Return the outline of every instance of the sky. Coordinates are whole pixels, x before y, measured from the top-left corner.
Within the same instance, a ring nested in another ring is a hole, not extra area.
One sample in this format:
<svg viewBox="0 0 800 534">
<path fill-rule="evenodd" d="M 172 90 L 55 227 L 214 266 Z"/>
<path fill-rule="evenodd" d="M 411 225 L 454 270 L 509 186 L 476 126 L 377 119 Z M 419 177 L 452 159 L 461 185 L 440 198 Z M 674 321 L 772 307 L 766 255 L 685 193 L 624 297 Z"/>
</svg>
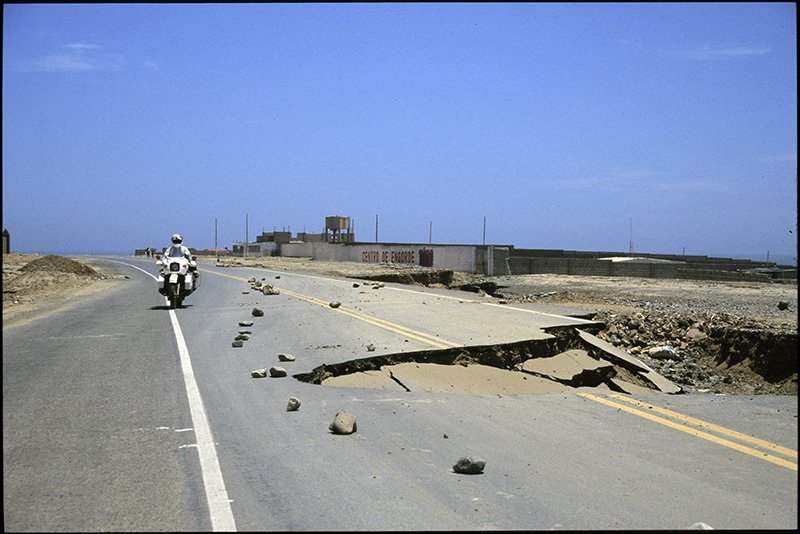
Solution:
<svg viewBox="0 0 800 534">
<path fill-rule="evenodd" d="M 512 245 L 519 248 L 630 252 L 686 254 L 797 262 L 797 44 L 795 3 L 484 3 L 3 4 L 2 225 L 10 233 L 12 251 L 48 254 L 133 254 L 136 248 L 164 247 L 177 231 L 191 248 L 220 248 L 273 231 L 322 233 L 326 216 L 349 216 L 359 241 L 408 243 Z"/>
</svg>

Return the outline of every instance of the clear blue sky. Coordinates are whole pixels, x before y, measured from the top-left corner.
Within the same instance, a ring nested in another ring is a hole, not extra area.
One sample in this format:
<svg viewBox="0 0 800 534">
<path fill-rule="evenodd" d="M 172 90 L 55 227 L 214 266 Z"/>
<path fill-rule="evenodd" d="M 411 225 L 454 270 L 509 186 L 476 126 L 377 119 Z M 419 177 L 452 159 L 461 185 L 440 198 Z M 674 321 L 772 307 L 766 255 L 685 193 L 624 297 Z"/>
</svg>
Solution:
<svg viewBox="0 0 800 534">
<path fill-rule="evenodd" d="M 631 236 L 637 252 L 742 256 L 797 258 L 797 88 L 796 7 L 794 3 L 590 3 L 244 4 L 5 4 L 3 14 L 3 221 L 15 251 L 66 254 L 119 252 L 167 244 L 171 233 L 182 232 L 189 247 L 213 248 L 216 221 L 220 248 L 244 239 L 247 216 L 251 241 L 263 230 L 323 231 L 325 215 L 350 216 L 358 241 L 374 242 L 376 214 L 380 241 L 427 244 L 431 222 L 433 243 L 480 244 L 486 217 L 486 242 L 518 247 L 628 252 Z"/>
</svg>

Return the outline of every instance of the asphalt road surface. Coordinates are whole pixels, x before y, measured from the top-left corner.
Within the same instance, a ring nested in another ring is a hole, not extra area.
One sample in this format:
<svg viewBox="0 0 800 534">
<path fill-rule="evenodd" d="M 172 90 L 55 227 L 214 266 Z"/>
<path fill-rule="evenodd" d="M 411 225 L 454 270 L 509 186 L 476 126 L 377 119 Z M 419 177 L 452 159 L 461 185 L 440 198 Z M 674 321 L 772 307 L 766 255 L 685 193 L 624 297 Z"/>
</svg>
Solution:
<svg viewBox="0 0 800 534">
<path fill-rule="evenodd" d="M 543 326 L 581 325 L 585 320 L 535 312 L 534 306 L 497 306 L 471 293 L 388 284 L 384 288 L 353 287 L 354 280 L 201 264 L 201 287 L 174 311 L 155 290 L 153 259 L 118 257 L 102 261 L 106 270 L 127 274 L 131 279 L 34 320 L 3 328 L 3 415 L 4 527 L 6 531 L 397 530 L 556 529 L 683 529 L 700 522 L 717 529 L 797 529 L 797 397 L 586 393 L 582 392 L 536 395 L 473 395 L 334 387 L 303 383 L 292 376 L 325 364 L 383 354 L 541 338 Z M 479 456 L 487 461 L 482 475 L 459 475 L 451 469 L 461 456 Z M 327 429 L 339 410 L 357 416 L 357 432 L 336 436 Z M 251 378 L 251 370 L 279 365 L 290 373 L 286 378 Z M 231 346 L 242 321 L 253 321 L 252 336 L 240 349 Z M 250 289 L 250 276 L 273 284 L 281 294 L 265 295 Z M 299 411 L 285 410 L 291 395 L 302 401 Z M 278 362 L 280 352 L 297 356 L 294 362 Z M 264 310 L 264 317 L 252 317 L 253 306 Z"/>
</svg>

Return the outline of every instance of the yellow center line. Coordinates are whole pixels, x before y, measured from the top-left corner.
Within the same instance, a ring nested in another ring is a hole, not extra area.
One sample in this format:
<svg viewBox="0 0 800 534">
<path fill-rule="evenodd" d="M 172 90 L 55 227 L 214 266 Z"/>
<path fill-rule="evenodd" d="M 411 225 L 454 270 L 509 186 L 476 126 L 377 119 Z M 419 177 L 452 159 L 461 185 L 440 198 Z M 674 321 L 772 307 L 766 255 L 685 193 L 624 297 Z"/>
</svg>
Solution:
<svg viewBox="0 0 800 534">
<path fill-rule="evenodd" d="M 626 405 L 617 403 L 608 399 L 587 393 L 582 392 L 577 394 L 591 400 L 613 407 L 666 426 L 735 450 L 743 453 L 775 464 L 792 470 L 798 471 L 798 464 L 751 448 L 705 432 L 662 418 Z"/>
<path fill-rule="evenodd" d="M 774 452 L 794 458 L 798 458 L 798 452 L 794 450 L 729 429 L 663 408 L 655 406 L 617 394 L 610 394 L 609 396 L 622 401 L 633 404 L 668 416 L 709 430 L 718 433 L 730 436 L 736 439 L 750 443 L 763 448 L 770 449 Z"/>
<path fill-rule="evenodd" d="M 381 328 L 438 348 L 452 348 L 464 345 L 458 343 L 438 338 L 432 335 L 410 329 L 364 313 L 353 309 L 340 307 L 334 308 L 330 308 L 330 303 L 313 297 L 282 288 L 278 288 L 280 292 L 292 297 L 347 315 L 354 318 Z M 203 271 L 219 276 L 227 277 L 239 281 L 248 282 L 248 279 L 227 274 L 210 271 Z"/>
</svg>

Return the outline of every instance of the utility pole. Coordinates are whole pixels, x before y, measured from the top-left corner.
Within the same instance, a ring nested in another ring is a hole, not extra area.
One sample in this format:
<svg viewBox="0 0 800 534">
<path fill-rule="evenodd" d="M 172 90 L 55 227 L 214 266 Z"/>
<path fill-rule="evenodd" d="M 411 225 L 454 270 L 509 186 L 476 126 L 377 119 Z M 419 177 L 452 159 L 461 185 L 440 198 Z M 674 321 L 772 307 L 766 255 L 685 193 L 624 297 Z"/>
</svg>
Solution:
<svg viewBox="0 0 800 534">
<path fill-rule="evenodd" d="M 483 245 L 485 245 L 486 241 L 486 216 L 484 216 L 483 221 Z"/>
<path fill-rule="evenodd" d="M 632 237 L 632 218 L 629 217 L 629 252 L 631 256 L 633 255 L 634 251 L 634 245 Z"/>
<path fill-rule="evenodd" d="M 216 259 L 216 263 L 219 263 L 219 257 L 217 241 L 217 219 L 215 216 L 215 237 L 214 244 Z"/>
<path fill-rule="evenodd" d="M 243 257 L 247 258 L 247 250 L 249 247 L 249 224 L 248 215 L 246 212 L 246 237 L 245 246 L 244 250 Z"/>
<path fill-rule="evenodd" d="M 375 227 L 375 242 L 378 243 L 378 214 L 376 214 L 375 222 L 376 220 Z"/>
<path fill-rule="evenodd" d="M 429 245 L 431 245 L 432 241 L 432 221 L 430 221 L 429 224 Z"/>
</svg>

